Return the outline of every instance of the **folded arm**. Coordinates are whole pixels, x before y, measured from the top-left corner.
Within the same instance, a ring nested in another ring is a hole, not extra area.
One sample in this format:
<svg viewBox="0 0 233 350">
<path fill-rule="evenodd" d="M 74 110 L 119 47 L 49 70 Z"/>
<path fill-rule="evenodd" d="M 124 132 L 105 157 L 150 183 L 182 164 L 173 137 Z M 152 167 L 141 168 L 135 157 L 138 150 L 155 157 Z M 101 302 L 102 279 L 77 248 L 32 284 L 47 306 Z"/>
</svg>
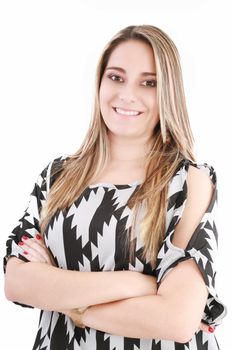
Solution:
<svg viewBox="0 0 233 350">
<path fill-rule="evenodd" d="M 197 330 L 200 324 L 203 314 L 208 295 L 208 292 L 202 275 L 196 263 L 193 259 L 189 259 L 180 263 L 166 274 L 162 280 L 157 292 L 157 295 L 140 297 L 94 306 L 85 311 L 83 318 L 83 323 L 87 326 L 106 332 L 134 338 L 151 338 L 167 339 L 179 342 L 187 342 Z M 210 202 L 213 194 L 213 185 L 209 178 L 200 170 L 190 166 L 188 173 L 187 181 L 188 189 L 188 193 L 186 205 L 181 219 L 176 228 L 174 233 L 173 244 L 183 249 L 185 249 L 195 229 L 198 225 Z"/>
<path fill-rule="evenodd" d="M 87 326 L 105 332 L 122 336 L 136 338 L 147 338 L 151 339 L 155 338 L 172 340 L 183 343 L 187 342 L 197 330 L 201 321 L 207 296 L 207 290 L 196 264 L 192 259 L 181 263 L 169 273 L 168 273 L 158 290 L 157 295 L 137 297 L 100 305 L 92 306 L 85 311 L 82 321 Z"/>
<path fill-rule="evenodd" d="M 156 285 L 155 278 L 151 276 L 142 275 L 142 273 L 131 271 L 83 272 L 61 269 L 47 263 L 31 262 L 24 263 L 15 257 L 11 257 L 7 263 L 5 281 L 5 294 L 8 300 L 14 301 L 36 307 L 43 310 L 58 311 L 114 301 L 132 297 L 153 294 L 156 292 Z"/>
<path fill-rule="evenodd" d="M 32 305 L 45 310 L 55 310 L 70 309 L 92 305 L 84 314 L 83 320 L 86 325 L 109 333 L 138 338 L 158 338 L 175 340 L 179 342 L 186 342 L 198 328 L 203 312 L 207 297 L 207 290 L 201 274 L 193 260 L 181 262 L 164 277 L 159 287 L 157 294 L 155 296 L 155 282 L 153 277 L 130 271 L 94 272 L 82 272 L 62 270 L 56 267 L 41 263 L 31 262 L 25 263 L 16 258 L 11 258 L 7 265 L 5 290 L 7 298 L 10 300 Z M 212 194 L 212 184 L 206 175 L 190 166 L 188 180 L 188 194 L 187 203 L 182 217 L 175 231 L 173 243 L 180 247 L 185 248 L 190 239 L 202 216 L 209 204 Z M 147 277 L 153 279 L 154 285 L 152 286 L 150 281 L 141 279 Z M 133 278 L 137 276 L 137 281 Z M 145 286 L 146 282 L 150 284 Z"/>
</svg>

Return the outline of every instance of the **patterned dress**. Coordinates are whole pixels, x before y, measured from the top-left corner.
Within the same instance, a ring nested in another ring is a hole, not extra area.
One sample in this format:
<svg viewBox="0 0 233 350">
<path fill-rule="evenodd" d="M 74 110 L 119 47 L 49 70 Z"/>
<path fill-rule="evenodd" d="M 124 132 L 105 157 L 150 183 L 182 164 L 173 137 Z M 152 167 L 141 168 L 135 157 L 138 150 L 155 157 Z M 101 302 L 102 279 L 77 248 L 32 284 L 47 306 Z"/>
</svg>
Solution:
<svg viewBox="0 0 233 350">
<path fill-rule="evenodd" d="M 99 183 L 88 186 L 72 205 L 63 214 L 60 210 L 53 216 L 45 232 L 45 243 L 60 268 L 81 271 L 103 271 L 132 270 L 155 276 L 159 287 L 164 276 L 180 262 L 190 258 L 194 259 L 202 274 L 209 293 L 203 316 L 203 321 L 212 326 L 219 325 L 226 313 L 226 309 L 223 303 L 219 300 L 215 290 L 215 264 L 218 236 L 214 219 L 217 201 L 216 173 L 213 167 L 207 164 L 197 164 L 183 158 L 169 184 L 168 199 L 168 206 L 166 216 L 166 232 L 164 240 L 159 251 L 156 267 L 153 271 L 151 266 L 141 259 L 142 245 L 138 232 L 136 232 L 135 257 L 134 264 L 129 263 L 128 259 L 122 256 L 122 248 L 125 230 L 131 225 L 132 213 L 126 202 L 140 184 L 141 180 L 125 185 L 116 185 L 108 183 Z M 65 315 L 57 312 L 41 310 L 36 338 L 32 350 L 133 350 L 137 349 L 146 350 L 215 350 L 219 349 L 215 335 L 198 330 L 190 341 L 185 344 L 159 339 L 148 339 L 130 338 L 107 333 L 87 327 L 83 329 L 75 326 L 71 319 Z M 190 165 L 197 167 L 206 173 L 216 187 L 210 204 L 194 233 L 185 250 L 172 245 L 172 239 L 175 228 L 181 217 L 185 206 L 187 194 L 187 172 Z M 30 197 L 29 204 L 18 224 L 9 236 L 7 242 L 7 250 L 4 259 L 4 272 L 9 256 L 15 256 L 24 261 L 28 261 L 22 254 L 22 248 L 17 245 L 22 236 L 34 237 L 40 229 L 39 224 L 40 210 L 57 175 L 51 175 L 54 167 L 59 167 L 67 157 L 62 157 L 52 160 L 39 176 Z M 32 308 L 32 306 L 14 302 L 19 305 Z"/>
</svg>

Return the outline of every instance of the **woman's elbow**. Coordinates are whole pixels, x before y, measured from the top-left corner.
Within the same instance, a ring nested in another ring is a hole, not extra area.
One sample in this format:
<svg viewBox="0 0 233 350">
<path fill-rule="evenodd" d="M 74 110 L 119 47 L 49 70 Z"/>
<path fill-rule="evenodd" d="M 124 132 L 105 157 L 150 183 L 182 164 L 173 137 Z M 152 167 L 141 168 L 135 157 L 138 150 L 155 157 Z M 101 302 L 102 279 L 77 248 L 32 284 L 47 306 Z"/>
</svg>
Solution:
<svg viewBox="0 0 233 350">
<path fill-rule="evenodd" d="M 20 267 L 18 266 L 25 263 L 14 257 L 9 260 L 6 267 L 6 270 L 4 282 L 4 291 L 6 299 L 10 301 L 17 301 L 17 289 L 16 285 L 17 279 L 17 269 Z"/>
<path fill-rule="evenodd" d="M 174 327 L 176 331 L 174 335 L 174 339 L 173 340 L 179 343 L 183 343 L 182 344 L 189 342 L 191 338 L 192 339 L 198 328 L 197 322 L 193 322 L 188 318 L 186 318 L 180 322 L 178 321 Z"/>
<path fill-rule="evenodd" d="M 14 297 L 14 288 L 12 287 L 12 283 L 10 281 L 10 275 L 9 277 L 6 273 L 4 283 L 4 291 L 6 299 L 10 301 L 13 301 Z"/>
<path fill-rule="evenodd" d="M 192 333 L 185 332 L 181 332 L 176 339 L 174 339 L 175 342 L 184 344 L 188 342 L 192 339 L 194 334 Z"/>
<path fill-rule="evenodd" d="M 189 342 L 193 337 L 197 330 L 200 325 L 201 320 L 201 316 L 200 316 L 192 310 L 191 310 L 186 307 L 174 307 L 170 304 L 168 308 L 167 316 L 164 320 L 166 327 L 166 331 L 165 335 L 167 339 L 183 344 Z"/>
</svg>

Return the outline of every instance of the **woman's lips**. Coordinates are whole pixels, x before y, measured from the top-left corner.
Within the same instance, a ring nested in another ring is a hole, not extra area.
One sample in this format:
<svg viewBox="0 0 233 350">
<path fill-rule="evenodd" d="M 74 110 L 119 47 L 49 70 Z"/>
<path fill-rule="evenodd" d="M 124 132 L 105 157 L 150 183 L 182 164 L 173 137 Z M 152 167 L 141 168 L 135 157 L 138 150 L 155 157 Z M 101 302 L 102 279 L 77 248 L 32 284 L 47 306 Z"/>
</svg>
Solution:
<svg viewBox="0 0 233 350">
<path fill-rule="evenodd" d="M 113 107 L 113 109 L 118 115 L 122 116 L 131 117 L 135 117 L 143 113 L 143 112 L 135 110 L 131 110 L 117 107 Z"/>
</svg>

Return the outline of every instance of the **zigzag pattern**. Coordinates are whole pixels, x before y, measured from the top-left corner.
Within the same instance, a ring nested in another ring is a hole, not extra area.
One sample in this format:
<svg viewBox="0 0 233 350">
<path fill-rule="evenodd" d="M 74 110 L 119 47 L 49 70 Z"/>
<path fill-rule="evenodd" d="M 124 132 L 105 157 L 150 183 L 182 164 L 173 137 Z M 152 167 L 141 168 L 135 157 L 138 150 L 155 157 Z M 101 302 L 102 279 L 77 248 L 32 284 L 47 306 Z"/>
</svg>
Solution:
<svg viewBox="0 0 233 350">
<path fill-rule="evenodd" d="M 125 185 L 116 185 L 103 183 L 88 186 L 79 198 L 67 209 L 66 213 L 58 212 L 52 218 L 45 232 L 45 241 L 59 267 L 79 271 L 98 271 L 133 270 L 156 276 L 158 285 L 167 273 L 183 260 L 194 258 L 204 278 L 209 294 L 202 319 L 213 325 L 219 325 L 226 312 L 225 306 L 218 299 L 215 289 L 215 260 L 217 249 L 218 234 L 214 220 L 217 200 L 217 187 L 210 204 L 194 233 L 186 249 L 178 249 L 172 244 L 172 240 L 175 228 L 182 216 L 187 198 L 187 172 L 190 165 L 194 166 L 205 171 L 216 186 L 216 174 L 213 168 L 206 163 L 198 165 L 184 158 L 169 184 L 168 199 L 168 206 L 166 216 L 166 233 L 157 258 L 157 264 L 154 270 L 139 257 L 143 247 L 138 231 L 133 243 L 135 248 L 135 258 L 133 265 L 129 263 L 127 254 L 123 255 L 126 229 L 131 226 L 131 211 L 127 206 L 127 201 L 137 188 L 138 182 Z M 106 333 L 87 327 L 83 329 L 74 326 L 72 320 L 60 313 L 41 310 L 38 329 L 33 350 L 95 350 L 188 350 L 215 350 L 219 349 L 217 342 L 213 334 L 209 334 L 198 331 L 190 342 L 184 344 L 158 339 L 136 339 L 118 336 Z M 57 178 L 62 162 L 68 158 L 64 156 L 53 160 L 40 174 L 31 194 L 29 204 L 23 216 L 8 238 L 6 254 L 4 258 L 4 271 L 9 256 L 15 256 L 27 262 L 27 260 L 21 253 L 21 249 L 17 244 L 26 232 L 31 238 L 40 230 L 39 225 L 40 212 L 43 204 L 46 199 L 49 188 Z M 15 303 L 25 307 L 33 306 Z"/>
</svg>

